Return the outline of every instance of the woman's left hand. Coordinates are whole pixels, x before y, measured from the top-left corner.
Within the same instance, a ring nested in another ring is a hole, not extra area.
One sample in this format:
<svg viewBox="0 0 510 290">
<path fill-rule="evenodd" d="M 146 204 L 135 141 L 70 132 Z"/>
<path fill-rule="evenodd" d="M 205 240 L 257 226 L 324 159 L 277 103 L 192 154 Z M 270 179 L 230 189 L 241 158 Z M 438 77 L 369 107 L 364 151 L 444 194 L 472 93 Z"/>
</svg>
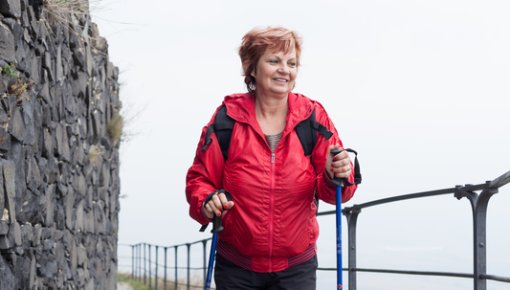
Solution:
<svg viewBox="0 0 510 290">
<path fill-rule="evenodd" d="M 341 148 L 337 145 L 330 145 L 328 151 L 325 168 L 330 178 L 336 177 L 337 178 L 348 178 L 351 174 L 352 169 L 351 165 L 351 161 L 347 151 L 344 150 L 340 153 L 334 156 L 330 153 L 332 149 Z"/>
</svg>

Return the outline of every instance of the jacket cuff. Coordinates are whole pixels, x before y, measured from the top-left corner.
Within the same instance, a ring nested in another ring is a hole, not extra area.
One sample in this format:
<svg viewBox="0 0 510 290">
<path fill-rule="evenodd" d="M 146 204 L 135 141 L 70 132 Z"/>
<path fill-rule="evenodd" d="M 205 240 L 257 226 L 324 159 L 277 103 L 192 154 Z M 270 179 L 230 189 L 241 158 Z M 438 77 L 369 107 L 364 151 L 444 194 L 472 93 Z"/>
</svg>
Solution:
<svg viewBox="0 0 510 290">
<path fill-rule="evenodd" d="M 335 182 L 328 173 L 327 170 L 324 170 L 324 180 L 326 180 L 326 184 L 327 184 L 332 187 L 336 187 L 336 183 Z M 351 174 L 347 179 L 347 184 L 344 184 L 342 187 L 355 185 L 354 174 Z"/>
<path fill-rule="evenodd" d="M 211 221 L 208 217 L 204 215 L 202 209 L 204 202 L 204 200 L 197 200 L 194 206 L 190 208 L 190 213 L 192 217 L 202 225 L 205 225 L 211 222 Z"/>
<path fill-rule="evenodd" d="M 327 170 L 324 170 L 323 175 L 324 175 L 323 179 L 324 179 L 326 185 L 328 185 L 328 187 L 335 188 L 336 186 L 336 185 L 331 177 L 328 173 Z"/>
</svg>

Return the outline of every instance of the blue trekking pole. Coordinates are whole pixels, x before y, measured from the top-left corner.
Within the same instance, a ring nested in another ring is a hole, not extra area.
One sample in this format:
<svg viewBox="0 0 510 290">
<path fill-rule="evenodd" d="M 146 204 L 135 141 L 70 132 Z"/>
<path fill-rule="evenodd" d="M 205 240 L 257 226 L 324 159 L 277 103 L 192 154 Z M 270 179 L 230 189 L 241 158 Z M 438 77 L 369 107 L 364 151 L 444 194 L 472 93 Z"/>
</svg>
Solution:
<svg viewBox="0 0 510 290">
<path fill-rule="evenodd" d="M 217 245 L 218 237 L 218 233 L 222 231 L 223 229 L 222 223 L 221 221 L 221 217 L 215 216 L 214 215 L 213 223 L 213 227 L 212 231 L 213 235 L 211 243 L 210 255 L 209 256 L 208 267 L 205 285 L 203 290 L 210 290 L 211 288 L 212 275 L 215 257 L 215 254 Z"/>
<path fill-rule="evenodd" d="M 342 204 L 341 206 L 342 198 L 342 192 L 343 180 L 334 176 L 333 181 L 336 185 L 336 231 L 337 253 L 337 290 L 343 289 L 342 256 L 342 226 L 341 222 L 342 214 Z M 343 150 L 336 148 L 330 152 L 333 157 L 342 152 Z"/>
<path fill-rule="evenodd" d="M 206 279 L 204 286 L 204 290 L 210 290 L 211 288 L 212 274 L 214 266 L 215 256 L 218 238 L 218 233 L 224 230 L 222 223 L 221 216 L 217 216 L 215 215 L 213 219 L 213 228 L 211 232 L 213 233 L 208 264 L 208 268 L 207 272 Z M 224 193 L 228 201 L 232 200 L 230 193 L 224 190 L 219 190 L 218 193 Z"/>
</svg>

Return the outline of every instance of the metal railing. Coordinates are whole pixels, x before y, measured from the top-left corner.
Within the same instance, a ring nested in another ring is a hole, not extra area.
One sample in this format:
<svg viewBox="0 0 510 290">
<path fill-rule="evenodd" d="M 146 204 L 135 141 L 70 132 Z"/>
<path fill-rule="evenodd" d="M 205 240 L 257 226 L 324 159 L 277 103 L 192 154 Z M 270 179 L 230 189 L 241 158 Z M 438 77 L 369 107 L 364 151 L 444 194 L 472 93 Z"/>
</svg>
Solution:
<svg viewBox="0 0 510 290">
<path fill-rule="evenodd" d="M 357 290 L 357 273 L 361 272 L 448 277 L 472 279 L 475 290 L 487 290 L 487 280 L 496 281 L 504 283 L 510 283 L 510 277 L 505 277 L 487 274 L 486 222 L 488 204 L 491 197 L 503 186 L 510 183 L 510 170 L 496 179 L 482 184 L 458 186 L 451 188 L 422 192 L 386 198 L 344 208 L 342 212 L 347 217 L 348 237 L 348 267 L 342 270 L 348 272 L 348 290 Z M 357 221 L 362 210 L 371 207 L 402 201 L 451 194 L 459 200 L 465 198 L 470 202 L 473 218 L 473 237 L 472 241 L 473 253 L 473 273 L 463 273 L 436 271 L 415 271 L 390 269 L 358 268 L 356 259 L 357 245 L 356 235 L 357 231 Z M 141 281 L 152 289 L 176 289 L 180 286 L 185 286 L 187 290 L 192 289 L 202 289 L 204 285 L 191 285 L 191 270 L 202 271 L 203 279 L 205 280 L 207 264 L 207 244 L 210 238 L 189 243 L 164 247 L 145 243 L 130 245 L 132 253 L 131 270 L 132 277 Z M 190 258 L 192 247 L 198 245 L 202 245 L 202 266 L 193 268 L 190 264 Z M 179 266 L 178 261 L 179 248 L 186 248 L 186 267 Z M 186 270 L 186 283 L 180 281 L 179 270 Z M 172 265 L 168 265 L 168 251 L 173 251 L 174 261 Z M 318 216 L 334 215 L 335 211 L 318 212 Z M 318 271 L 336 271 L 336 268 L 329 268 L 319 267 Z M 150 252 L 155 249 L 155 256 Z M 169 271 L 174 272 L 171 278 Z M 160 265 L 160 259 L 164 261 Z"/>
<path fill-rule="evenodd" d="M 146 243 L 141 243 L 130 245 L 131 249 L 131 277 L 142 282 L 151 289 L 155 289 L 172 290 L 181 289 L 180 286 L 184 286 L 188 289 L 202 289 L 204 285 L 193 285 L 191 281 L 192 276 L 191 271 L 203 271 L 203 280 L 205 280 L 206 271 L 207 243 L 212 238 L 207 238 L 199 241 L 169 246 L 163 246 Z M 202 246 L 203 267 L 191 267 L 191 255 L 192 247 L 201 244 Z M 186 251 L 186 266 L 179 266 L 179 250 L 184 247 Z M 185 283 L 179 274 L 180 270 L 185 270 Z M 173 263 L 169 263 L 169 255 L 173 253 Z M 155 252 L 153 256 L 152 252 L 153 248 Z"/>
</svg>

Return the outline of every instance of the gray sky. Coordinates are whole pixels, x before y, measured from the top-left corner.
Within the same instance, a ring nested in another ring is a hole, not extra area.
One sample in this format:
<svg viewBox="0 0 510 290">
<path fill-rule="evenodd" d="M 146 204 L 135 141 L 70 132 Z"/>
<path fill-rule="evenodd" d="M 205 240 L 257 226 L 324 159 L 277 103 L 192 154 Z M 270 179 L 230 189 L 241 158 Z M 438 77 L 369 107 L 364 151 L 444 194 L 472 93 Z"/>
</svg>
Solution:
<svg viewBox="0 0 510 290">
<path fill-rule="evenodd" d="M 302 62 L 295 90 L 321 102 L 333 120 L 346 146 L 358 149 L 365 180 L 347 206 L 385 197 L 492 180 L 510 169 L 510 135 L 507 130 L 510 123 L 510 2 L 506 0 L 457 0 L 265 1 L 162 1 L 106 0 L 92 2 L 92 18 L 109 44 L 110 59 L 120 70 L 121 93 L 127 125 L 128 140 L 121 145 L 121 172 L 122 192 L 119 243 L 128 244 L 144 241 L 162 245 L 170 245 L 207 238 L 210 234 L 198 233 L 199 225 L 189 217 L 184 192 L 185 174 L 192 161 L 201 130 L 225 95 L 245 91 L 237 49 L 243 35 L 254 26 L 282 25 L 297 31 L 303 38 Z M 471 219 L 469 202 L 446 196 L 389 205 L 364 211 L 360 216 L 358 228 L 358 267 L 472 272 Z M 488 220 L 488 271 L 493 274 L 510 276 L 510 231 L 510 184 L 491 199 Z M 371 274 L 359 274 L 359 289 L 429 289 L 468 289 L 472 285 L 469 280 Z M 334 267 L 334 220 L 333 216 L 320 218 L 319 258 L 321 266 Z M 334 273 L 319 273 L 319 290 L 334 285 Z M 501 283 L 488 283 L 492 290 L 509 287 Z M 323 203 L 320 210 L 334 209 Z"/>
</svg>

